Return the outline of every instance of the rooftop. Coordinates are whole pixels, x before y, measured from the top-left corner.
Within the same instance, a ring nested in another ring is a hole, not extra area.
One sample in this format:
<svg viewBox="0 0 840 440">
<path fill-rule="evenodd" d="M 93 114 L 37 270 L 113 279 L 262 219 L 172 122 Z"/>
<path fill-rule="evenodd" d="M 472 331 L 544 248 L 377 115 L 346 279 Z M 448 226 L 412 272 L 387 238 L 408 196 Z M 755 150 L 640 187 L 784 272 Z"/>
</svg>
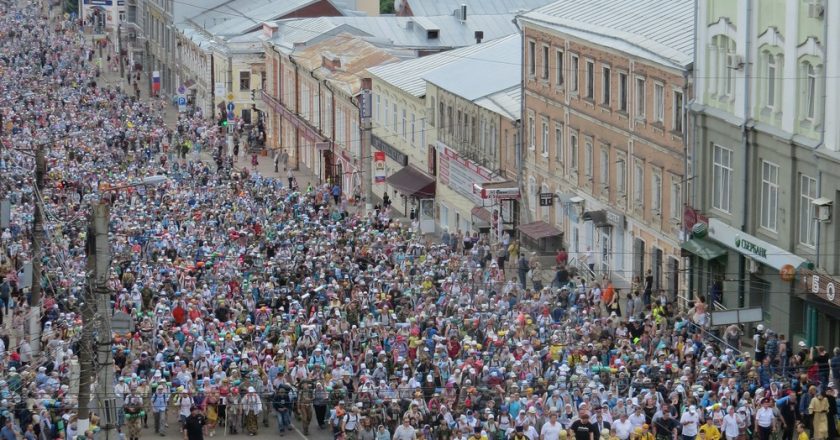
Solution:
<svg viewBox="0 0 840 440">
<path fill-rule="evenodd" d="M 241 35 L 261 28 L 263 22 L 277 20 L 322 0 L 229 0 L 213 8 L 207 8 L 189 19 L 212 35 L 227 36 Z"/>
<path fill-rule="evenodd" d="M 519 16 L 522 22 L 531 22 L 603 46 L 608 47 L 675 68 L 685 69 L 693 62 L 694 54 L 693 34 L 695 25 L 694 14 L 695 0 L 560 0 Z"/>
<path fill-rule="evenodd" d="M 509 40 L 521 41 L 518 34 L 514 34 L 505 37 L 484 42 L 485 43 L 460 48 L 449 51 L 409 60 L 370 68 L 369 72 L 384 81 L 417 97 L 423 97 L 426 93 L 426 83 L 424 76 L 444 66 L 463 60 L 491 61 L 497 59 L 492 49 L 503 44 Z"/>
<path fill-rule="evenodd" d="M 463 4 L 467 6 L 467 14 L 504 14 L 508 13 L 513 14 L 524 12 L 543 6 L 551 2 L 553 0 L 401 0 L 404 6 L 407 4 L 411 11 L 413 16 L 425 16 L 450 15 Z"/>
</svg>

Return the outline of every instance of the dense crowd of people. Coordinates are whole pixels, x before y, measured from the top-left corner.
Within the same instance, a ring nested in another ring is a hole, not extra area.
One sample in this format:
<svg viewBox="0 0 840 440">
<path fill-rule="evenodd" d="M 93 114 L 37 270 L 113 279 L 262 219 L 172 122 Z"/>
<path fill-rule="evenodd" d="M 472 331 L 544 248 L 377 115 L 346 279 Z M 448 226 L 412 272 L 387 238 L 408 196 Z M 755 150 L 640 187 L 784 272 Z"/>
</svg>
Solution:
<svg viewBox="0 0 840 440">
<path fill-rule="evenodd" d="M 137 94 L 101 83 L 101 61 L 80 21 L 68 16 L 49 17 L 40 3 L 20 1 L 0 12 L 0 142 L 0 185 L 12 205 L 10 221 L 0 237 L 0 317 L 11 321 L 0 345 L 0 440 L 97 438 L 103 414 L 95 407 L 88 429 L 79 429 L 78 382 L 73 375 L 82 345 L 82 289 L 86 288 L 87 213 L 92 203 L 109 202 L 113 260 L 109 284 L 114 310 L 132 316 L 136 331 L 113 335 L 117 427 L 128 440 L 182 429 L 186 438 L 292 430 L 292 419 L 304 434 L 320 429 L 344 440 L 470 439 L 475 440 L 634 440 L 837 439 L 836 391 L 840 377 L 840 350 L 792 345 L 765 324 L 757 326 L 752 350 L 741 349 L 742 330 L 734 325 L 715 337 L 708 327 L 706 303 L 699 297 L 687 311 L 640 279 L 626 295 L 610 284 L 575 272 L 564 249 L 558 253 L 552 279 L 539 279 L 537 262 L 509 236 L 492 245 L 487 237 L 456 232 L 434 241 L 392 217 L 387 203 L 370 213 L 356 212 L 339 188 L 328 184 L 297 188 L 291 174 L 274 178 L 227 166 L 224 137 L 210 121 L 183 116 L 176 127 L 166 127 L 161 100 L 140 101 Z M 32 222 L 36 203 L 44 212 L 43 278 L 34 280 L 43 290 L 41 351 L 34 353 L 25 330 L 30 313 L 31 280 L 26 280 L 26 263 L 31 260 Z M 48 165 L 44 191 L 36 190 L 33 150 L 45 145 Z M 161 186 L 134 186 L 148 176 L 167 176 Z M 91 394 L 100 396 L 107 384 L 95 383 Z M 199 153 L 214 152 L 216 164 Z"/>
</svg>

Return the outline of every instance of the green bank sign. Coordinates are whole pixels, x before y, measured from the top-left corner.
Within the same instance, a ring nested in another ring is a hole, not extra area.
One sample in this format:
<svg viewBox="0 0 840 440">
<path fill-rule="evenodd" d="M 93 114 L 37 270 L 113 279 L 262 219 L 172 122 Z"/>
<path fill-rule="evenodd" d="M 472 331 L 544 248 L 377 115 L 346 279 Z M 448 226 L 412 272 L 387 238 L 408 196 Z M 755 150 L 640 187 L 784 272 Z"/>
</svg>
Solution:
<svg viewBox="0 0 840 440">
<path fill-rule="evenodd" d="M 767 249 L 760 245 L 746 239 L 739 237 L 735 237 L 735 248 L 760 257 L 767 259 Z"/>
</svg>

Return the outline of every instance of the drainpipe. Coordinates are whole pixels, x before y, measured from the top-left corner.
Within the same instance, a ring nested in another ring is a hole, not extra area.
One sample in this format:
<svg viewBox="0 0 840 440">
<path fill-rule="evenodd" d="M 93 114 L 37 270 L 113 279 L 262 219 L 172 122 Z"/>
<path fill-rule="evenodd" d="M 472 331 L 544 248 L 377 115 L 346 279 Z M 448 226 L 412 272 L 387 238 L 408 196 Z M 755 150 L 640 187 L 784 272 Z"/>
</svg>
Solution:
<svg viewBox="0 0 840 440">
<path fill-rule="evenodd" d="M 298 114 L 299 106 L 299 73 L 300 67 L 291 54 L 289 54 L 288 58 L 295 67 L 295 77 L 294 86 L 292 102 L 295 114 Z M 299 148 L 300 150 L 299 139 L 296 128 L 296 134 L 294 142 L 295 161 L 293 170 L 298 171 L 300 168 Z"/>
<path fill-rule="evenodd" d="M 824 145 L 825 137 L 825 108 L 822 109 L 823 123 L 821 124 L 819 144 L 813 149 L 814 161 L 818 168 L 817 191 L 817 198 L 822 197 L 821 189 L 822 183 L 822 171 L 820 168 L 819 158 L 816 152 Z M 819 268 L 821 263 L 820 252 L 821 235 L 822 225 L 818 221 L 816 230 L 815 269 Z M 828 26 L 827 23 L 823 25 L 823 34 L 822 43 L 826 54 L 828 54 Z M 823 74 L 823 106 L 826 107 L 827 97 L 827 76 Z M 828 12 L 829 2 L 823 3 L 824 13 L 824 17 L 828 18 Z"/>
<path fill-rule="evenodd" d="M 523 174 L 524 168 L 522 151 L 523 125 L 522 121 L 525 120 L 527 114 L 525 102 L 525 86 L 524 77 L 520 79 L 521 97 L 520 119 L 515 124 L 515 140 L 514 144 L 516 149 L 517 181 L 520 190 L 520 194 L 525 194 L 525 197 L 520 197 L 524 204 L 527 203 L 528 194 Z M 518 17 L 514 17 L 513 22 L 519 31 L 521 39 L 520 44 L 522 48 L 520 56 L 520 65 L 524 70 L 525 62 L 524 37 L 524 28 L 519 24 Z M 520 209 L 520 224 L 523 222 L 521 218 L 522 214 L 529 215 L 529 209 Z M 519 231 L 518 225 L 514 225 L 516 231 Z"/>
<path fill-rule="evenodd" d="M 753 0 L 746 0 L 747 6 L 746 17 L 746 33 L 744 67 L 744 120 L 742 126 L 742 148 L 744 152 L 743 162 L 744 166 L 742 219 L 741 232 L 748 233 L 750 198 L 750 173 L 751 161 L 750 141 L 749 137 L 752 124 L 750 91 L 751 65 L 752 67 L 751 54 Z M 745 307 L 746 283 L 747 270 L 745 257 L 741 254 L 739 258 L 738 305 L 739 309 Z"/>
</svg>

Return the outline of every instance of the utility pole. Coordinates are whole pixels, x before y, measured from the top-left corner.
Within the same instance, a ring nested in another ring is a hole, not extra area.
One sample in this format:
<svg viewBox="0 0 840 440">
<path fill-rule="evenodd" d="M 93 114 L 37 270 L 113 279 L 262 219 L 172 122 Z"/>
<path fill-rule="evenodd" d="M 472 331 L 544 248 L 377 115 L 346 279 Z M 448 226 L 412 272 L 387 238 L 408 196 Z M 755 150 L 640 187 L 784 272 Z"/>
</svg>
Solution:
<svg viewBox="0 0 840 440">
<path fill-rule="evenodd" d="M 44 199 L 43 195 L 46 164 L 44 145 L 39 143 L 36 148 L 36 157 L 34 211 L 32 241 L 32 273 L 30 303 L 31 312 L 29 316 L 29 332 L 30 344 L 33 355 L 38 355 L 40 351 L 42 303 L 41 292 L 42 268 L 41 251 L 43 235 L 43 214 L 42 210 Z"/>
<path fill-rule="evenodd" d="M 120 67 L 120 78 L 124 78 L 124 64 L 122 46 L 121 23 L 119 23 L 117 31 L 118 47 L 118 52 L 117 59 L 119 63 Z"/>
<path fill-rule="evenodd" d="M 91 391 L 95 369 L 93 353 L 94 325 L 90 324 L 96 321 L 96 311 L 97 303 L 94 297 L 96 251 L 93 215 L 89 215 L 89 224 L 86 235 L 86 256 L 87 260 L 86 269 L 87 282 L 83 291 L 84 296 L 81 311 L 83 323 L 78 357 L 80 370 L 78 408 L 79 406 L 77 432 L 83 433 L 90 427 L 91 397 Z"/>
<path fill-rule="evenodd" d="M 92 205 L 92 236 L 93 254 L 87 258 L 94 261 L 93 280 L 93 294 L 97 312 L 96 317 L 98 321 L 96 347 L 97 369 L 97 388 L 99 396 L 98 408 L 101 410 L 103 439 L 109 440 L 116 427 L 116 412 L 114 394 L 114 365 L 111 348 L 112 344 L 112 336 L 111 319 L 113 310 L 108 282 L 111 259 L 108 235 L 109 225 L 109 204 L 103 201 Z"/>
<path fill-rule="evenodd" d="M 365 201 L 365 215 L 373 211 L 373 197 L 372 180 L 373 178 L 371 170 L 372 161 L 371 146 L 371 139 L 372 129 L 371 116 L 372 100 L 371 96 L 372 80 L 369 78 L 362 78 L 362 95 L 363 99 L 359 108 L 360 112 L 362 132 L 361 137 L 362 182 Z"/>
</svg>

